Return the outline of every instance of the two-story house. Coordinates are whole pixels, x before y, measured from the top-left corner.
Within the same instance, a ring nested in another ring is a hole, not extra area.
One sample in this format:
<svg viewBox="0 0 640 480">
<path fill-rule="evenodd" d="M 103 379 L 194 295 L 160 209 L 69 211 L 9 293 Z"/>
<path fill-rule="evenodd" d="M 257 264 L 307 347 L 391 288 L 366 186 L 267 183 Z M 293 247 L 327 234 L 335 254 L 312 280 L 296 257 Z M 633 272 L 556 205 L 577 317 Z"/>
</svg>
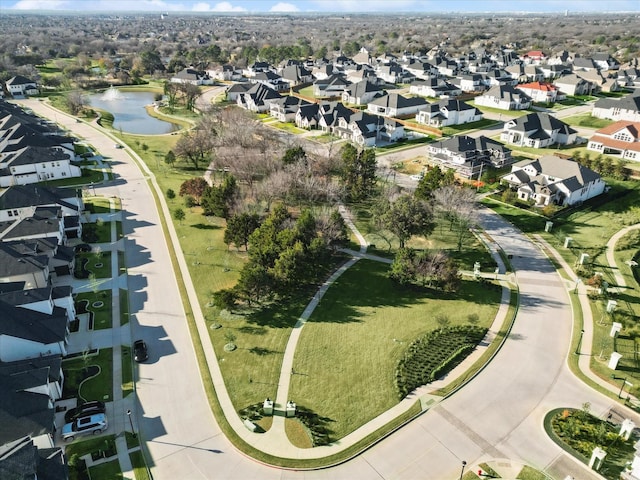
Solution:
<svg viewBox="0 0 640 480">
<path fill-rule="evenodd" d="M 572 128 L 567 124 L 553 116 L 546 113 L 539 113 L 537 112 L 505 122 L 500 140 L 505 143 L 536 148 L 544 148 L 555 144 L 564 145 L 569 145 L 575 143 L 577 139 L 577 131 Z"/>
<path fill-rule="evenodd" d="M 588 142 L 587 149 L 606 155 L 616 156 L 626 160 L 636 161 L 640 161 L 640 122 L 633 122 L 621 120 L 600 129 L 595 132 Z"/>
<path fill-rule="evenodd" d="M 553 203 L 562 206 L 573 205 L 587 200 L 603 193 L 606 185 L 599 174 L 571 160 L 562 159 L 552 155 L 547 155 L 534 160 L 524 160 L 513 165 L 510 173 L 502 177 L 502 181 L 510 185 L 510 187 L 517 190 L 518 198 L 524 201 L 533 201 L 536 206 L 545 206 Z"/>
</svg>

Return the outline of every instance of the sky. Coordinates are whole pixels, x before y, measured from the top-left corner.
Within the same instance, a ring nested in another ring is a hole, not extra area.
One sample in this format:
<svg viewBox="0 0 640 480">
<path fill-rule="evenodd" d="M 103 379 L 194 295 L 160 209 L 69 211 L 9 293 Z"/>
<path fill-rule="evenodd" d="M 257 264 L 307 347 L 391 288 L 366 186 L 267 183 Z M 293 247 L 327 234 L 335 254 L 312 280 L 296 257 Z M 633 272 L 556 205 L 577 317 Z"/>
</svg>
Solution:
<svg viewBox="0 0 640 480">
<path fill-rule="evenodd" d="M 0 0 L 0 12 L 37 11 L 59 11 L 86 12 L 90 11 L 113 12 L 139 11 L 158 12 L 261 13 L 380 13 L 487 12 L 542 12 L 546 13 L 565 12 L 640 12 L 640 0 L 527 0 L 222 0 L 28 0 Z"/>
</svg>

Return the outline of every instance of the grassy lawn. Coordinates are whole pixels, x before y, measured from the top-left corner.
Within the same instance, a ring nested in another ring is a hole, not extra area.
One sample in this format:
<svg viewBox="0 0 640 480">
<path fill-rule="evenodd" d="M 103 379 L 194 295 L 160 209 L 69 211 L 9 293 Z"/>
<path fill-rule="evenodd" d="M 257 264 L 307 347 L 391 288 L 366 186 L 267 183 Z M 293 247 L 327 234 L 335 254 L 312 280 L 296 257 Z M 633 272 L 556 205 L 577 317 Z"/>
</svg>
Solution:
<svg viewBox="0 0 640 480">
<path fill-rule="evenodd" d="M 562 121 L 572 126 L 584 127 L 595 128 L 602 128 L 614 122 L 610 120 L 597 118 L 588 113 L 585 114 L 577 115 L 562 118 Z"/>
<path fill-rule="evenodd" d="M 63 369 L 65 376 L 64 392 L 63 397 L 68 398 L 78 397 L 85 401 L 100 400 L 109 401 L 113 398 L 112 391 L 112 348 L 102 349 L 95 355 L 87 355 L 86 361 L 82 356 L 70 359 L 63 360 Z M 80 388 L 79 384 L 83 377 L 83 371 L 86 367 L 97 366 L 100 372 L 95 376 L 85 381 Z"/>
<path fill-rule="evenodd" d="M 91 478 L 103 480 L 122 479 L 123 475 L 120 469 L 119 463 L 117 459 L 115 460 L 98 465 L 90 467 L 89 471 Z"/>
<path fill-rule="evenodd" d="M 119 289 L 120 314 L 120 325 L 126 325 L 129 321 L 129 298 L 128 291 L 123 289 Z"/>
<path fill-rule="evenodd" d="M 474 106 L 484 113 L 485 112 L 493 113 L 501 115 L 507 119 L 517 118 L 531 113 L 531 111 L 527 110 L 506 110 L 489 107 L 476 105 L 474 101 L 473 100 L 465 102 Z"/>
<path fill-rule="evenodd" d="M 99 214 L 106 213 L 110 213 L 110 209 L 111 201 L 114 201 L 115 199 L 109 197 L 96 196 L 85 199 L 85 208 L 92 213 Z M 116 202 L 115 206 L 116 210 L 118 208 L 118 204 Z"/>
<path fill-rule="evenodd" d="M 111 278 L 112 274 L 111 267 L 111 252 L 89 253 L 91 252 L 82 252 L 76 254 L 76 268 L 79 268 L 80 264 L 80 259 L 86 259 L 88 260 L 85 266 L 86 269 L 98 279 Z"/>
<path fill-rule="evenodd" d="M 67 187 L 89 185 L 102 183 L 104 180 L 104 174 L 101 169 L 93 168 L 83 168 L 81 177 L 72 177 L 53 180 L 48 180 L 44 182 L 39 182 L 43 185 L 51 187 Z"/>
<path fill-rule="evenodd" d="M 129 454 L 131 462 L 133 467 L 135 478 L 137 480 L 148 480 L 151 478 L 147 467 L 145 463 L 144 457 L 141 451 L 134 451 Z"/>
<path fill-rule="evenodd" d="M 107 243 L 111 242 L 111 222 L 107 222 L 100 220 L 96 222 L 88 223 L 83 223 L 83 239 L 88 243 Z M 116 222 L 116 231 L 121 231 L 122 227 L 117 225 L 117 224 L 122 222 Z"/>
<path fill-rule="evenodd" d="M 268 126 L 282 130 L 288 133 L 299 135 L 307 132 L 308 131 L 297 127 L 291 123 L 285 123 L 277 121 L 271 124 Z"/>
<path fill-rule="evenodd" d="M 331 420 L 329 426 L 334 432 L 334 438 L 341 438 L 398 403 L 393 374 L 410 341 L 440 326 L 435 319 L 439 315 L 448 318 L 452 326 L 468 323 L 468 313 L 478 313 L 481 325 L 487 326 L 494 320 L 499 300 L 499 291 L 482 286 L 476 282 L 464 282 L 460 292 L 452 295 L 428 290 L 397 288 L 387 277 L 388 265 L 362 259 L 343 275 L 327 293 L 303 330 L 294 359 L 295 374 L 292 379 L 290 395 L 298 403 Z"/>
<path fill-rule="evenodd" d="M 443 135 L 460 135 L 472 130 L 480 129 L 484 128 L 500 123 L 500 122 L 493 120 L 488 119 L 484 119 L 479 121 L 475 122 L 466 123 L 458 125 L 447 126 L 442 128 Z"/>
<path fill-rule="evenodd" d="M 543 232 L 547 220 L 547 218 L 532 212 L 509 205 L 487 197 L 486 197 L 480 202 L 484 205 L 487 206 L 495 211 L 508 221 L 525 233 L 538 232 Z"/>
<path fill-rule="evenodd" d="M 78 293 L 76 297 L 76 303 L 86 301 L 87 303 L 86 309 L 93 312 L 94 324 L 93 326 L 94 330 L 105 329 L 112 328 L 112 294 L 111 290 L 103 290 L 96 292 L 86 292 Z M 102 306 L 98 307 L 93 305 L 96 302 L 103 302 Z"/>
<path fill-rule="evenodd" d="M 133 374 L 132 364 L 131 347 L 122 345 L 121 350 L 122 354 L 121 358 L 122 368 L 122 392 L 123 398 L 132 393 L 133 393 L 134 389 Z"/>
</svg>

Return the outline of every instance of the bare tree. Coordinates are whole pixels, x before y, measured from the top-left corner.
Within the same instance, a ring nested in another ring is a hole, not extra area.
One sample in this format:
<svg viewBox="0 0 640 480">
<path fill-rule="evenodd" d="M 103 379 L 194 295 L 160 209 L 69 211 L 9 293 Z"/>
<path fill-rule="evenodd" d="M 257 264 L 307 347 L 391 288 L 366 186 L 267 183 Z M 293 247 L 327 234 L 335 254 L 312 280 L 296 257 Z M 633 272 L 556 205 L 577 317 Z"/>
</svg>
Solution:
<svg viewBox="0 0 640 480">
<path fill-rule="evenodd" d="M 463 243 L 470 231 L 476 220 L 476 210 L 475 191 L 469 188 L 450 185 L 438 189 L 434 191 L 434 197 L 436 205 L 436 211 L 440 212 L 443 218 L 448 221 L 450 230 L 455 232 L 457 241 L 457 250 L 460 251 Z"/>
</svg>

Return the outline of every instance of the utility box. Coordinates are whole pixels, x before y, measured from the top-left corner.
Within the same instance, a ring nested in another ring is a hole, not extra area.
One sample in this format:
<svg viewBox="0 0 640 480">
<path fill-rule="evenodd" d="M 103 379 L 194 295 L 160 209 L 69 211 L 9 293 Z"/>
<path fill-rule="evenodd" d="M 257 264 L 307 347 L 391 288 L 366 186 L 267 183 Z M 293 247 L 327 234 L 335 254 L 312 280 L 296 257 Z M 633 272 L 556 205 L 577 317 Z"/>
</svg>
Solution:
<svg viewBox="0 0 640 480">
<path fill-rule="evenodd" d="M 285 414 L 286 417 L 295 417 L 296 413 L 296 404 L 292 401 L 288 401 L 286 405 Z"/>
<path fill-rule="evenodd" d="M 268 398 L 264 401 L 263 406 L 263 411 L 265 415 L 273 415 L 273 410 L 274 402 Z"/>
</svg>

